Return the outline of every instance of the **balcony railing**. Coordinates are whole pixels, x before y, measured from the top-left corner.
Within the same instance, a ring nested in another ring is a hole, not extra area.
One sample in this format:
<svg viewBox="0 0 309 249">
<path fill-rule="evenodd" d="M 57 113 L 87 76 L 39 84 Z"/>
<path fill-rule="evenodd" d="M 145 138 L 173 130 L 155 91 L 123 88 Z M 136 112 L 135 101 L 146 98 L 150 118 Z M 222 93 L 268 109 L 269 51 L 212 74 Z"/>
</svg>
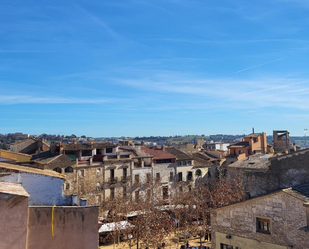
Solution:
<svg viewBox="0 0 309 249">
<path fill-rule="evenodd" d="M 118 177 L 113 177 L 115 178 L 109 178 L 108 181 L 109 184 L 114 184 L 118 182 Z"/>
<path fill-rule="evenodd" d="M 130 177 L 128 176 L 122 176 L 121 179 L 122 182 L 124 183 L 129 181 L 130 179 Z"/>
</svg>

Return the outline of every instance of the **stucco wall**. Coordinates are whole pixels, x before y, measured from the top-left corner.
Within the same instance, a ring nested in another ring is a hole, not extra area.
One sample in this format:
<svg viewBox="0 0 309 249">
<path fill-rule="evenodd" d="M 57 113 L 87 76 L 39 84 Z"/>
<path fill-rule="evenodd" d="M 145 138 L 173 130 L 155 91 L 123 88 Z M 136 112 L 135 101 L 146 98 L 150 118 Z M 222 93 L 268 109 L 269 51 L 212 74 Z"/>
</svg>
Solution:
<svg viewBox="0 0 309 249">
<path fill-rule="evenodd" d="M 256 241 L 285 246 L 290 245 L 294 245 L 293 249 L 301 249 L 306 248 L 309 244 L 309 233 L 298 229 L 307 225 L 306 218 L 306 212 L 302 201 L 286 194 L 281 192 L 226 207 L 211 212 L 211 221 L 213 241 L 212 248 L 220 248 L 220 241 L 217 237 L 217 232 L 227 235 L 228 234 L 232 235 L 232 238 L 228 240 L 230 245 L 240 246 L 239 242 L 242 238 L 254 240 L 249 247 L 243 245 L 241 248 L 260 249 L 261 247 L 260 243 L 256 243 Z M 271 235 L 256 232 L 256 218 L 258 217 L 270 218 L 271 224 Z"/>
<path fill-rule="evenodd" d="M 51 223 L 52 211 L 52 207 L 29 207 L 29 217 L 27 249 L 37 249 L 41 248 L 48 249 L 55 249 L 53 248 L 62 249 L 98 249 L 98 207 L 55 207 L 54 212 L 54 221 L 53 225 L 54 231 L 54 236 L 52 236 L 52 228 Z"/>
<path fill-rule="evenodd" d="M 20 183 L 26 191 L 30 194 L 29 201 L 29 205 L 70 205 L 71 199 L 62 195 L 62 192 L 64 179 L 60 178 L 37 174 L 27 173 L 19 172 L 21 173 L 12 173 L 11 175 L 3 176 L 0 180 L 4 182 Z"/>
<path fill-rule="evenodd" d="M 27 231 L 28 209 L 28 197 L 20 196 L 12 196 L 11 200 L 6 200 L 2 198 L 0 193 L 0 249 L 22 249 L 26 248 Z"/>
</svg>

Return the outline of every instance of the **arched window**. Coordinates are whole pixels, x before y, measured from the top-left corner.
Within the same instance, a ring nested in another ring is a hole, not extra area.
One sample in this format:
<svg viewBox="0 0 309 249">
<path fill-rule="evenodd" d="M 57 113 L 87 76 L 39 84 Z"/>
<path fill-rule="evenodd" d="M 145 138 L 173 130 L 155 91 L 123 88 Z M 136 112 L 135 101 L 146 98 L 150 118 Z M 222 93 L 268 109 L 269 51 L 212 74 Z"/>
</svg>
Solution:
<svg viewBox="0 0 309 249">
<path fill-rule="evenodd" d="M 65 168 L 65 173 L 72 173 L 73 172 L 73 168 L 70 166 L 69 166 Z"/>
<path fill-rule="evenodd" d="M 196 172 L 196 176 L 202 176 L 202 171 L 199 169 L 197 169 Z"/>
<path fill-rule="evenodd" d="M 55 171 L 59 173 L 63 173 L 62 172 L 61 168 L 57 167 L 52 170 Z"/>
</svg>

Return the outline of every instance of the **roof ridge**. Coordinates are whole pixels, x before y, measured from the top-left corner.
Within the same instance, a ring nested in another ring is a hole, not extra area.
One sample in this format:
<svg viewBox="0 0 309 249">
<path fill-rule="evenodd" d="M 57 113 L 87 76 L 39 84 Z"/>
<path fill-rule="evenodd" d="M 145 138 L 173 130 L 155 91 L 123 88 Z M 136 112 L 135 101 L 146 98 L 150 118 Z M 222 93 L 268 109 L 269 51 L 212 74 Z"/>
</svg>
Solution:
<svg viewBox="0 0 309 249">
<path fill-rule="evenodd" d="M 60 154 L 52 158 L 53 159 L 49 161 L 45 164 L 48 164 L 59 158 L 62 154 Z"/>
</svg>

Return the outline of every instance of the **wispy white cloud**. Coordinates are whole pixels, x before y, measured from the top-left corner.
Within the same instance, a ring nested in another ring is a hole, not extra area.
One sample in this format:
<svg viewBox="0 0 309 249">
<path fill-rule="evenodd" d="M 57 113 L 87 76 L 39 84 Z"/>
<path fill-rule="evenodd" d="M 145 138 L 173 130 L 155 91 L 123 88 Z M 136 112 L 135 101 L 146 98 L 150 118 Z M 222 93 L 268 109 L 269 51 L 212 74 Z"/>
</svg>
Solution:
<svg viewBox="0 0 309 249">
<path fill-rule="evenodd" d="M 86 9 L 77 4 L 75 4 L 73 5 L 83 13 L 87 15 L 92 21 L 102 28 L 117 41 L 122 40 L 123 40 L 123 37 L 121 36 L 115 31 L 104 21 L 100 18 Z"/>
<path fill-rule="evenodd" d="M 23 104 L 78 104 L 76 103 L 83 104 L 99 104 L 115 102 L 116 101 L 115 99 L 99 98 L 84 98 L 60 97 L 56 96 L 40 97 L 32 95 L 0 95 L 0 104 L 2 105 Z"/>
<path fill-rule="evenodd" d="M 152 92 L 159 103 L 161 93 L 163 99 L 170 96 L 166 109 L 200 109 L 205 108 L 240 109 L 255 110 L 263 108 L 284 108 L 302 110 L 309 110 L 309 93 L 299 90 L 307 87 L 309 80 L 297 78 L 273 77 L 261 77 L 253 79 L 236 79 L 231 77 L 216 79 L 199 76 L 178 72 L 161 71 L 150 78 L 114 78 L 113 80 L 119 84 L 133 87 L 141 91 Z M 157 105 L 149 108 L 154 108 L 164 109 L 164 105 L 161 106 Z"/>
</svg>

